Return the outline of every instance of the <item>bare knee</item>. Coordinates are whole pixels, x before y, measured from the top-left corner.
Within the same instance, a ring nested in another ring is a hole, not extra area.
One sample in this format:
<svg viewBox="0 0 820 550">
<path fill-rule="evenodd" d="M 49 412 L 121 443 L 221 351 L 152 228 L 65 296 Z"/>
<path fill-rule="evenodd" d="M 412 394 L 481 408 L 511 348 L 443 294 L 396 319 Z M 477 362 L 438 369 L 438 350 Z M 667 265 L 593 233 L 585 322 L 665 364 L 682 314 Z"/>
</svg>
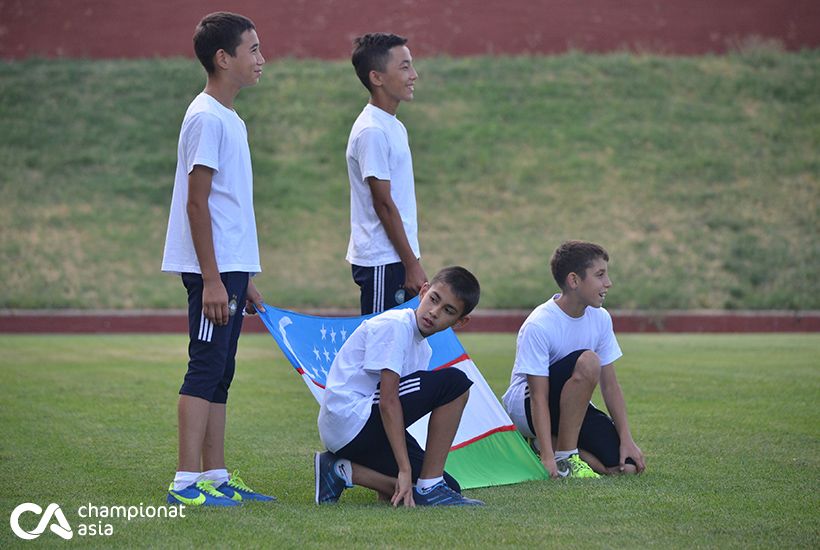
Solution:
<svg viewBox="0 0 820 550">
<path fill-rule="evenodd" d="M 600 360 L 594 351 L 586 350 L 578 358 L 573 373 L 573 378 L 597 385 L 600 377 L 601 369 Z"/>
</svg>

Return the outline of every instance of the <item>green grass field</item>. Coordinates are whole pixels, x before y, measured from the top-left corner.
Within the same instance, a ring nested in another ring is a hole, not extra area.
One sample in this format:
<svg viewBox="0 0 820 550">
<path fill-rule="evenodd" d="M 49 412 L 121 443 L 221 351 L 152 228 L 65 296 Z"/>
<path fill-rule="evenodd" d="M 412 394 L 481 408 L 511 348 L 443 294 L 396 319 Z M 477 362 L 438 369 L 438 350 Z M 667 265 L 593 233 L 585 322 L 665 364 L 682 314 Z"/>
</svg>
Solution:
<svg viewBox="0 0 820 550">
<path fill-rule="evenodd" d="M 553 289 L 546 263 L 555 246 L 569 237 L 599 241 L 609 249 L 615 289 L 607 300 L 613 308 L 820 309 L 816 281 L 820 268 L 820 101 L 820 50 L 788 53 L 757 45 L 723 56 L 677 57 L 631 54 L 417 59 L 416 100 L 398 111 L 409 131 L 417 182 L 423 263 L 429 275 L 445 264 L 459 263 L 475 271 L 483 285 L 482 307 L 532 307 Z M 87 61 L 37 60 L 0 63 L 0 226 L 0 308 L 184 308 L 180 282 L 159 273 L 174 171 L 178 130 L 185 108 L 204 83 L 204 73 L 194 60 Z M 256 283 L 270 303 L 288 307 L 356 307 L 358 294 L 344 258 L 349 229 L 349 198 L 344 153 L 350 126 L 367 99 L 348 62 L 270 61 L 259 85 L 240 94 L 236 108 L 247 122 L 254 161 L 256 204 L 264 273 Z"/>
<path fill-rule="evenodd" d="M 80 505 L 160 505 L 176 464 L 176 393 L 186 366 L 184 336 L 0 336 L 0 426 L 0 466 L 7 476 L 0 502 L 4 519 L 21 502 L 59 503 L 76 534 L 70 545 L 86 547 L 316 547 L 339 548 L 382 547 L 745 548 L 817 548 L 820 543 L 820 384 L 819 335 L 623 335 L 620 340 L 626 356 L 616 365 L 628 403 L 633 431 L 649 462 L 645 476 L 594 481 L 540 482 L 473 490 L 468 494 L 488 502 L 482 510 L 394 509 L 376 504 L 368 490 L 347 491 L 340 506 L 314 507 L 311 453 L 320 445 L 316 428 L 317 404 L 267 335 L 246 335 L 240 345 L 238 372 L 229 409 L 229 467 L 242 467 L 244 477 L 253 487 L 273 491 L 281 500 L 273 505 L 250 504 L 238 510 L 189 510 L 184 519 L 109 520 L 115 532 L 109 537 L 78 537 Z M 514 352 L 514 335 L 466 335 L 461 339 L 498 396 L 505 389 Z M 0 548 L 28 546 L 11 534 L 7 520 L 0 528 Z M 35 544 L 62 547 L 68 544 L 47 530 Z"/>
</svg>

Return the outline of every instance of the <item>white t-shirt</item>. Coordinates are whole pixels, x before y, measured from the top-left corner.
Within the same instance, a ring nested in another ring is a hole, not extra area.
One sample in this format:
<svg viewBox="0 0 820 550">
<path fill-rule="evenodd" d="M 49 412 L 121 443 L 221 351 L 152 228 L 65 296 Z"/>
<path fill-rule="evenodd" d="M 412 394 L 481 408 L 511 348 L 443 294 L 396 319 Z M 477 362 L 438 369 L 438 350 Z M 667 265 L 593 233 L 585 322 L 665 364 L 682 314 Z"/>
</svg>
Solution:
<svg viewBox="0 0 820 550">
<path fill-rule="evenodd" d="M 587 307 L 583 315 L 577 319 L 568 315 L 554 302 L 561 294 L 556 294 L 550 300 L 536 308 L 527 318 L 518 333 L 516 356 L 509 387 L 502 398 L 505 408 L 520 429 L 526 425 L 524 406 L 524 395 L 527 384 L 527 375 L 549 376 L 549 366 L 576 350 L 587 349 L 594 351 L 598 356 L 602 366 L 609 365 L 623 355 L 615 336 L 610 315 L 604 308 Z M 525 433 L 528 437 L 534 435 Z"/>
<path fill-rule="evenodd" d="M 387 311 L 362 323 L 350 336 L 334 359 L 327 377 L 326 386 L 318 420 L 320 438 L 328 450 L 336 452 L 355 438 L 369 419 L 376 389 L 383 369 L 389 369 L 402 377 L 417 371 L 427 369 L 432 353 L 430 345 L 419 331 L 414 310 L 407 308 Z"/>
<path fill-rule="evenodd" d="M 196 164 L 214 169 L 211 191 L 208 201 L 212 223 L 213 240 L 217 266 L 221 273 L 235 271 L 254 274 L 261 271 L 253 202 L 253 184 L 251 160 L 245 124 L 235 111 L 225 107 L 211 96 L 202 92 L 192 101 L 183 119 L 178 146 L 178 158 L 162 267 L 162 271 L 174 273 L 202 273 L 194 247 L 187 211 L 188 189 L 188 177 Z"/>
<path fill-rule="evenodd" d="M 391 196 L 400 214 L 408 241 L 416 257 L 420 257 L 418 234 L 417 212 L 412 161 L 407 132 L 403 124 L 394 116 L 368 103 L 356 120 L 350 132 L 346 153 L 347 164 L 351 190 L 351 232 L 346 259 L 352 264 L 362 266 L 376 266 L 399 262 L 400 258 L 375 211 L 371 191 L 367 181 L 368 176 L 390 181 Z"/>
</svg>

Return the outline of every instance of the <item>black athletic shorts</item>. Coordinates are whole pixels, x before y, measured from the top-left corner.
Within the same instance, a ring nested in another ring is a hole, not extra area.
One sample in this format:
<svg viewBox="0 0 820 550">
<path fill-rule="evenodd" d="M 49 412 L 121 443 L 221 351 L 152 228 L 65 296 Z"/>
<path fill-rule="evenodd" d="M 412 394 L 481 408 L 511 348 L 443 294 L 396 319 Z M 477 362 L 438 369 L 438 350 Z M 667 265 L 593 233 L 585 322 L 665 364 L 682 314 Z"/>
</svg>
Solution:
<svg viewBox="0 0 820 550">
<path fill-rule="evenodd" d="M 188 294 L 189 340 L 189 360 L 188 369 L 179 393 L 202 398 L 212 403 L 226 403 L 229 389 L 235 370 L 235 357 L 243 320 L 249 276 L 248 272 L 228 272 L 219 274 L 228 294 L 229 306 L 229 322 L 224 326 L 216 326 L 204 316 L 202 309 L 203 280 L 200 274 L 190 273 L 183 273 L 181 277 Z"/>
<path fill-rule="evenodd" d="M 381 266 L 373 266 L 367 267 L 352 265 L 352 274 L 354 281 L 360 288 L 361 294 L 360 298 L 361 314 L 365 315 L 383 312 L 403 303 L 413 297 L 403 286 L 405 281 L 405 269 L 402 263 L 398 262 Z"/>
<path fill-rule="evenodd" d="M 468 391 L 473 383 L 464 372 L 454 367 L 450 367 L 434 371 L 417 371 L 400 379 L 399 391 L 404 417 L 405 428 L 409 426 L 435 409 L 452 401 Z M 398 475 L 398 466 L 384 428 L 380 413 L 377 392 L 368 422 L 352 441 L 335 453 L 339 457 L 347 458 L 354 463 L 362 465 L 394 478 Z M 420 475 L 424 457 L 424 451 L 412 435 L 405 430 L 405 436 L 412 473 L 412 480 L 414 484 Z M 444 477 L 449 487 L 460 492 L 460 486 L 454 478 L 445 472 Z"/>
<path fill-rule="evenodd" d="M 590 453 L 598 458 L 604 466 L 609 467 L 619 466 L 620 456 L 620 439 L 612 419 L 606 414 L 589 403 L 579 434 L 578 447 Z M 573 374 L 576 363 L 579 357 L 585 350 L 577 350 L 550 365 L 548 406 L 550 410 L 551 428 L 552 434 L 557 436 L 558 432 L 560 413 L 560 396 L 565 384 Z M 535 433 L 532 417 L 529 393 L 529 388 L 526 388 L 524 405 L 527 422 L 531 432 Z M 635 464 L 632 459 L 628 458 L 626 463 Z"/>
</svg>

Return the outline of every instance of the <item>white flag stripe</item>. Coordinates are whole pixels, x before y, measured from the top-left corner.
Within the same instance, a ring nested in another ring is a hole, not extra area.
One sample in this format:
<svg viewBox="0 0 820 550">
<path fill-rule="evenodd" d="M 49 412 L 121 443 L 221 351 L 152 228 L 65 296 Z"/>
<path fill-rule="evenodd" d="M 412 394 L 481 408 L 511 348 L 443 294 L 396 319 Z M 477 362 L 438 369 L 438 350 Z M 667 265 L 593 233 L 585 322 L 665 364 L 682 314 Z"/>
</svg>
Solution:
<svg viewBox="0 0 820 550">
<path fill-rule="evenodd" d="M 474 383 L 470 389 L 469 399 L 466 405 L 453 443 L 454 447 L 503 426 L 509 426 L 513 423 L 472 360 L 468 358 L 448 368 L 460 368 Z M 427 435 L 429 415 L 420 419 L 407 429 L 424 448 Z"/>
</svg>

